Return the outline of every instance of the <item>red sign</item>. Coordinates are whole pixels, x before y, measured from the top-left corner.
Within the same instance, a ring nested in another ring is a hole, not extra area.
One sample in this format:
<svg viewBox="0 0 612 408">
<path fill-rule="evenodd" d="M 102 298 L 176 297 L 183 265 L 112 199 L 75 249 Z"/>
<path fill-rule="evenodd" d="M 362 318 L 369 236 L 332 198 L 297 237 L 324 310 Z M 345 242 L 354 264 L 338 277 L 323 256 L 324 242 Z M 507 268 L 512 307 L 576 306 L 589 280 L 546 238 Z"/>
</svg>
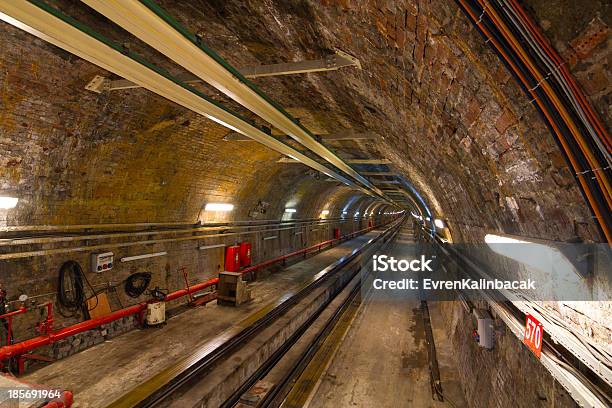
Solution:
<svg viewBox="0 0 612 408">
<path fill-rule="evenodd" d="M 529 314 L 527 314 L 523 341 L 528 348 L 540 359 L 541 354 L 543 333 L 543 329 L 542 325 L 536 318 Z"/>
</svg>

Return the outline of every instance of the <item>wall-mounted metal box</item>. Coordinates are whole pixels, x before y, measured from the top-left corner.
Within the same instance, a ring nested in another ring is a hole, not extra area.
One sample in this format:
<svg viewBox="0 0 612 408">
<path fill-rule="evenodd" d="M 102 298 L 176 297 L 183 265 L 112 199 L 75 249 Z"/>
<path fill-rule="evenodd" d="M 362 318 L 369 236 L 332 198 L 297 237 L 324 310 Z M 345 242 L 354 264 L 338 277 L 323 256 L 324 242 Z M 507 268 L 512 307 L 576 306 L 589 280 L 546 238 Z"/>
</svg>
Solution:
<svg viewBox="0 0 612 408">
<path fill-rule="evenodd" d="M 491 349 L 494 347 L 494 321 L 491 315 L 488 310 L 484 309 L 474 309 L 473 312 L 477 320 L 477 329 L 479 341 L 478 342 L 480 347 Z"/>
<path fill-rule="evenodd" d="M 112 269 L 114 262 L 114 256 L 113 252 L 107 252 L 101 253 L 91 254 L 91 272 L 99 273 L 107 271 Z"/>
</svg>

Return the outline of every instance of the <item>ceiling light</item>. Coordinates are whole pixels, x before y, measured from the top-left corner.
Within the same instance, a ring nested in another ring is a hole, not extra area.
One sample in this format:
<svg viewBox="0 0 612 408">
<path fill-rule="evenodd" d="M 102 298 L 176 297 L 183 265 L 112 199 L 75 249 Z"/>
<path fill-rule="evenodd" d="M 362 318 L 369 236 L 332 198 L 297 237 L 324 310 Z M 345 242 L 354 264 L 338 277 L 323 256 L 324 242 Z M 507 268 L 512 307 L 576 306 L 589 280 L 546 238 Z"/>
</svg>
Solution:
<svg viewBox="0 0 612 408">
<path fill-rule="evenodd" d="M 234 206 L 233 204 L 225 203 L 207 203 L 205 206 L 205 211 L 206 211 L 228 212 L 233 210 Z"/>
<path fill-rule="evenodd" d="M 322 210 L 321 213 L 321 215 L 327 215 L 329 214 L 329 210 Z"/>
<path fill-rule="evenodd" d="M 294 208 L 285 208 L 285 213 L 295 213 L 298 211 Z"/>
<path fill-rule="evenodd" d="M 486 234 L 484 239 L 487 244 L 511 243 L 527 243 L 529 242 L 525 241 L 509 237 L 510 236 L 501 236 L 493 234 Z"/>
<path fill-rule="evenodd" d="M 441 229 L 445 228 L 445 224 L 444 224 L 443 220 L 439 219 L 435 219 L 434 222 L 434 223 L 436 227 Z"/>
<path fill-rule="evenodd" d="M 16 206 L 19 199 L 15 197 L 0 196 L 0 209 L 11 209 L 15 207 Z"/>
</svg>

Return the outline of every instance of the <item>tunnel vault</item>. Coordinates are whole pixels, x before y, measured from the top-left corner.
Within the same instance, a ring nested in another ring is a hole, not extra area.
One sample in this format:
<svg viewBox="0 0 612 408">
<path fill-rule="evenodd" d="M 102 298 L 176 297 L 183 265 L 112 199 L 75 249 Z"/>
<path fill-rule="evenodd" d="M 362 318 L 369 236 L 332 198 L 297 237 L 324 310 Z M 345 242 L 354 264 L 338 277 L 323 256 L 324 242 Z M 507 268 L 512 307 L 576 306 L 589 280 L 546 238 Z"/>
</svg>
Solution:
<svg viewBox="0 0 612 408">
<path fill-rule="evenodd" d="M 486 243 L 485 236 L 551 247 L 561 243 L 609 242 L 610 232 L 609 42 L 610 5 L 603 1 L 542 0 L 522 2 L 517 20 L 532 22 L 533 30 L 509 50 L 506 43 L 525 34 L 498 16 L 506 9 L 518 10 L 516 0 L 392 0 L 151 1 L 0 0 L 0 73 L 0 198 L 18 197 L 15 208 L 0 208 L 0 309 L 4 298 L 17 305 L 21 293 L 59 303 L 66 261 L 89 266 L 93 297 L 115 291 L 108 309 L 117 317 L 111 332 L 86 341 L 103 341 L 135 327 L 125 311 L 148 308 L 147 301 L 116 290 L 137 273 L 149 273 L 150 280 L 177 297 L 191 295 L 190 278 L 199 290 L 220 286 L 220 272 L 228 270 L 226 262 L 248 247 L 249 259 L 241 272 L 262 271 L 261 276 L 328 248 L 334 261 L 347 262 L 357 241 L 392 245 L 397 234 L 405 242 Z M 524 349 L 515 318 L 500 312 L 502 303 L 486 299 L 469 304 L 464 300 L 441 305 L 444 335 L 461 361 L 460 374 L 472 407 L 511 406 L 519 388 L 525 401 L 548 401 L 572 408 L 572 388 Z M 537 301 L 516 308 L 514 317 L 543 310 L 576 339 L 562 345 L 573 358 L 579 354 L 566 345 L 580 341 L 590 359 L 582 360 L 596 374 L 610 366 L 588 364 L 598 358 L 589 347 L 610 350 L 609 304 L 605 302 Z M 495 315 L 498 348 L 481 353 L 470 330 L 475 314 L 486 309 Z M 35 317 L 29 314 L 15 324 L 15 343 L 0 348 L 2 360 L 19 344 L 31 341 Z M 49 350 L 58 360 L 84 349 L 68 334 Z M 112 275 L 101 274 L 89 263 L 103 251 L 114 251 Z M 85 310 L 56 318 L 63 329 L 96 320 Z M 9 11 L 20 11 L 24 19 L 61 33 L 64 27 L 73 30 L 58 39 L 12 18 Z M 577 280 L 593 292 L 606 292 L 605 275 L 578 276 Z M 542 46 L 555 66 L 548 71 L 525 51 L 537 50 Z M 523 276 L 504 257 L 493 265 L 512 277 Z M 233 205 L 231 212 L 205 211 L 206 204 Z M 148 22 L 165 34 L 161 41 L 151 41 Z M 346 241 L 345 252 L 333 252 L 332 246 Z M 139 12 L 118 14 L 113 7 Z M 217 298 L 212 290 L 202 304 Z M 436 225 L 445 230 L 436 237 Z M 536 379 L 528 384 L 525 373 Z"/>
<path fill-rule="evenodd" d="M 392 171 L 406 177 L 436 217 L 446 219 L 457 240 L 480 240 L 487 230 L 559 240 L 573 239 L 600 240 L 594 221 L 563 156 L 533 105 L 455 3 L 446 1 L 366 2 L 213 2 L 191 3 L 160 1 L 161 7 L 234 66 L 252 66 L 317 58 L 339 49 L 359 60 L 361 67 L 320 73 L 257 78 L 255 83 L 316 136 L 347 132 L 375 134 L 371 139 L 324 141 L 325 146 L 344 159 L 389 159 L 390 165 L 352 165 L 360 172 Z M 344 208 L 352 196 L 362 194 L 299 164 L 278 163 L 281 155 L 255 143 L 223 140 L 230 130 L 140 88 L 96 94 L 83 88 L 95 75 L 116 76 L 3 23 L 3 90 L 2 132 L 6 148 L 2 158 L 1 187 L 22 197 L 19 207 L 6 215 L 6 224 L 68 224 L 154 222 L 195 222 L 204 203 L 213 200 L 240 203 L 232 216 L 241 220 L 259 212 L 269 218 L 280 218 L 287 203 L 300 197 L 307 215 L 316 217 L 323 208 Z M 183 69 L 79 2 L 54 1 L 49 4 L 177 76 Z M 195 87 L 261 126 L 270 125 L 206 84 Z M 598 48 L 580 62 L 590 70 L 597 70 Z M 561 21 L 552 21 L 552 36 Z M 302 151 L 301 145 L 289 140 L 289 144 Z"/>
</svg>

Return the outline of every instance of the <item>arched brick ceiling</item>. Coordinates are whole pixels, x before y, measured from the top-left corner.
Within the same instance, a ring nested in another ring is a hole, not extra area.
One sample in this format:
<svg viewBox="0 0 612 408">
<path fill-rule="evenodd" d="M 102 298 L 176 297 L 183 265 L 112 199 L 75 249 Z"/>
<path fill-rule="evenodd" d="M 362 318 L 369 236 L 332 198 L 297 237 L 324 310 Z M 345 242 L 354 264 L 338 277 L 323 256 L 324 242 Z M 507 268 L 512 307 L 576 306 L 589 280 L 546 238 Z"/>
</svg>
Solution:
<svg viewBox="0 0 612 408">
<path fill-rule="evenodd" d="M 167 0 L 158 2 L 191 31 L 199 33 L 207 44 L 236 67 L 318 58 L 336 48 L 358 57 L 363 69 L 344 69 L 334 72 L 256 79 L 256 84 L 312 130 L 322 134 L 348 130 L 378 133 L 380 140 L 330 142 L 333 151 L 346 158 L 389 158 L 392 170 L 403 175 L 422 194 L 436 216 L 448 219 L 456 240 L 479 240 L 485 231 L 496 230 L 515 234 L 564 240 L 578 235 L 586 239 L 598 239 L 591 215 L 548 130 L 521 90 L 451 0 L 419 1 L 214 1 L 180 2 Z M 7 151 L 1 155 L 0 187 L 17 191 L 24 201 L 7 222 L 15 224 L 196 221 L 206 201 L 230 201 L 239 205 L 231 217 L 244 220 L 261 202 L 268 203 L 265 218 L 280 218 L 287 203 L 294 200 L 303 213 L 314 217 L 326 206 L 339 211 L 358 194 L 336 183 L 314 178 L 311 170 L 301 165 L 276 163 L 280 155 L 253 142 L 222 142 L 228 130 L 142 89 L 96 94 L 85 91 L 84 86 L 95 74 L 110 75 L 101 69 L 2 23 L 2 49 L 6 65 L 1 69 L 3 104 L 0 138 Z M 56 0 L 54 5 L 175 74 L 181 71 L 178 67 L 81 4 Z M 244 115 L 249 113 L 204 84 L 198 87 Z M 367 208 L 366 199 L 359 198 L 354 207 Z"/>
</svg>

